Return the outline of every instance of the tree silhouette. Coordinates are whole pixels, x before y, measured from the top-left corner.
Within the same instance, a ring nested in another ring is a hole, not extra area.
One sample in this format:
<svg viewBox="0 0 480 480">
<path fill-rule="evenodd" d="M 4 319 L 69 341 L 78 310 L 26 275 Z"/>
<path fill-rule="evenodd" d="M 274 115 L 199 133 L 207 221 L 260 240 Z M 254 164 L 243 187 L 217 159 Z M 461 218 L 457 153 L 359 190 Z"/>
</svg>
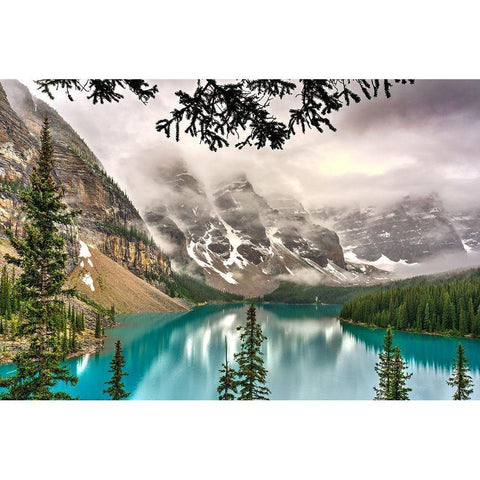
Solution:
<svg viewBox="0 0 480 480">
<path fill-rule="evenodd" d="M 473 382 L 471 377 L 469 374 L 469 364 L 464 348 L 460 342 L 457 348 L 457 356 L 454 362 L 452 375 L 447 381 L 448 385 L 456 388 L 455 392 L 453 396 L 453 400 L 466 400 L 470 399 L 470 395 L 473 391 Z"/>
<path fill-rule="evenodd" d="M 390 389 L 388 400 L 409 400 L 409 393 L 412 389 L 406 386 L 406 382 L 412 375 L 412 373 L 407 373 L 407 364 L 403 358 L 399 347 L 395 345 L 393 352 L 393 356 L 391 372 Z"/>
<path fill-rule="evenodd" d="M 219 385 L 217 389 L 219 396 L 219 400 L 234 400 L 235 398 L 234 394 L 238 393 L 237 392 L 237 383 L 236 379 L 237 373 L 229 364 L 228 359 L 227 343 L 227 339 L 225 336 L 225 361 L 220 370 L 219 370 L 222 375 L 219 381 Z"/>
<path fill-rule="evenodd" d="M 172 111 L 169 118 L 161 119 L 156 124 L 157 131 L 162 132 L 169 138 L 173 135 L 179 141 L 181 127 L 185 133 L 197 138 L 212 151 L 229 146 L 229 138 L 234 137 L 238 139 L 234 146 L 240 149 L 246 146 L 254 146 L 258 149 L 268 146 L 272 149 L 282 149 L 286 142 L 300 129 L 303 134 L 308 129 L 314 129 L 321 133 L 326 129 L 336 131 L 328 116 L 353 102 L 357 103 L 364 99 L 370 100 L 382 93 L 389 99 L 394 83 L 411 84 L 414 80 L 344 79 L 304 79 L 297 82 L 274 79 L 242 80 L 225 82 L 209 79 L 204 81 L 198 80 L 195 91 L 190 93 L 180 90 L 175 93 L 178 98 L 179 107 Z M 111 80 L 92 79 L 86 80 L 45 79 L 36 81 L 40 90 L 54 99 L 53 91 L 64 90 L 68 98 L 73 102 L 72 90 L 86 95 L 93 103 L 118 102 L 125 97 L 119 91 L 128 88 L 145 104 L 156 96 L 158 89 L 157 85 L 151 86 L 143 80 Z M 271 109 L 271 101 L 282 100 L 289 97 L 300 103 L 297 108 L 289 108 L 289 122 L 279 121 Z"/>
<path fill-rule="evenodd" d="M 237 383 L 240 395 L 239 400 L 268 400 L 268 396 L 271 392 L 266 386 L 266 379 L 268 371 L 264 366 L 263 354 L 261 351 L 261 345 L 266 338 L 262 331 L 260 324 L 256 321 L 256 309 L 252 303 L 247 312 L 247 321 L 245 327 L 238 327 L 242 332 L 240 336 L 241 343 L 240 352 L 233 354 L 238 366 L 237 372 L 239 379 Z"/>
<path fill-rule="evenodd" d="M 379 360 L 374 367 L 379 377 L 379 386 L 374 388 L 376 394 L 373 400 L 388 400 L 390 395 L 392 377 L 393 357 L 394 353 L 393 344 L 393 335 L 391 327 L 389 325 L 384 338 L 383 349 L 379 356 Z"/>
<path fill-rule="evenodd" d="M 113 400 L 120 400 L 127 397 L 131 394 L 125 390 L 125 386 L 121 377 L 129 375 L 123 369 L 125 365 L 125 359 L 122 353 L 122 349 L 120 340 L 118 340 L 115 345 L 115 353 L 111 361 L 109 372 L 112 373 L 112 379 L 104 383 L 110 386 L 102 391 L 104 393 L 108 393 Z"/>
</svg>

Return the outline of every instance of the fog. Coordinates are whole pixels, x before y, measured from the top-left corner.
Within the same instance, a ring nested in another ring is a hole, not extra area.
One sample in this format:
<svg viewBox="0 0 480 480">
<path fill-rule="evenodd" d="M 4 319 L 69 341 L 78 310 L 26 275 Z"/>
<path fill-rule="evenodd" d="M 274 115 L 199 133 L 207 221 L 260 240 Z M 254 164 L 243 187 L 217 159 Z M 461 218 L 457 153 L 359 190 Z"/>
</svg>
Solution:
<svg viewBox="0 0 480 480">
<path fill-rule="evenodd" d="M 401 265 L 401 264 L 396 268 L 393 276 L 397 279 L 408 278 L 408 277 L 432 274 L 480 266 L 480 252 L 474 252 L 464 253 L 460 252 L 458 253 L 440 255 L 431 259 L 423 260 L 421 264 Z"/>
<path fill-rule="evenodd" d="M 159 199 L 166 193 L 158 189 L 157 166 L 173 160 L 182 160 L 207 188 L 232 175 L 245 172 L 259 194 L 267 196 L 290 193 L 308 208 L 316 208 L 328 205 L 382 205 L 396 200 L 407 194 L 421 195 L 437 191 L 448 207 L 456 208 L 468 204 L 480 204 L 477 188 L 480 172 L 478 157 L 480 149 L 480 81 L 442 80 L 419 80 L 412 86 L 394 86 L 391 100 L 382 97 L 346 107 L 330 118 L 339 131 L 334 132 L 298 134 L 289 141 L 283 151 L 247 148 L 240 151 L 232 147 L 215 152 L 183 133 L 179 143 L 155 131 L 155 121 L 164 117 L 177 105 L 174 92 L 179 89 L 193 91 L 196 82 L 189 80 L 158 80 L 159 95 L 146 106 L 127 91 L 124 100 L 117 104 L 94 105 L 77 94 L 71 103 L 62 92 L 57 92 L 54 102 L 35 90 L 36 86 L 31 80 L 24 81 L 34 94 L 53 105 L 86 141 L 102 162 L 107 170 L 127 192 L 137 206 L 142 209 Z M 296 100 L 292 97 L 283 100 L 279 112 L 282 116 Z"/>
</svg>

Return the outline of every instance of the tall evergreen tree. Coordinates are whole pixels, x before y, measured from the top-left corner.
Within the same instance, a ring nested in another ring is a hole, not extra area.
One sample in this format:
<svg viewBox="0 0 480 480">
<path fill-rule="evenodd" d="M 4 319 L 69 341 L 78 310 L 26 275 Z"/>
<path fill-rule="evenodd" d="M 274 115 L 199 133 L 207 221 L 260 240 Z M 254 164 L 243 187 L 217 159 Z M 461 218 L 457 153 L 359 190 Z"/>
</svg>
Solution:
<svg viewBox="0 0 480 480">
<path fill-rule="evenodd" d="M 388 400 L 409 400 L 408 392 L 410 392 L 412 388 L 406 387 L 406 382 L 412 375 L 412 373 L 406 373 L 407 365 L 403 358 L 399 347 L 395 345 L 393 352 L 390 386 L 390 390 L 388 396 Z"/>
<path fill-rule="evenodd" d="M 238 386 L 240 390 L 240 395 L 239 400 L 268 400 L 268 396 L 271 392 L 266 386 L 266 377 L 268 372 L 264 366 L 263 354 L 261 351 L 261 345 L 267 338 L 262 332 L 260 324 L 256 321 L 256 308 L 252 303 L 247 312 L 247 324 L 243 327 L 238 327 L 239 330 L 243 330 L 240 336 L 241 344 L 240 352 L 233 354 L 238 366 Z"/>
<path fill-rule="evenodd" d="M 97 313 L 95 327 L 95 338 L 101 338 L 102 336 L 102 328 L 101 323 L 100 314 Z"/>
<path fill-rule="evenodd" d="M 23 333 L 27 335 L 29 346 L 25 352 L 18 353 L 15 358 L 16 374 L 10 377 L 0 379 L 0 387 L 8 389 L 0 397 L 7 399 L 71 399 L 68 394 L 50 390 L 60 381 L 75 384 L 78 379 L 60 364 L 64 357 L 55 345 L 55 326 L 57 314 L 61 309 L 61 302 L 58 297 L 66 291 L 62 289 L 66 280 L 65 267 L 67 255 L 64 249 L 64 241 L 59 232 L 59 225 L 71 225 L 73 216 L 78 212 L 68 212 L 62 200 L 62 194 L 53 177 L 54 163 L 53 148 L 49 128 L 49 120 L 45 118 L 41 135 L 41 149 L 39 159 L 30 177 L 30 187 L 21 193 L 22 208 L 26 216 L 23 238 L 15 236 L 11 230 L 6 230 L 9 238 L 17 253 L 17 257 L 6 256 L 8 262 L 21 267 L 23 271 L 17 282 L 18 290 L 24 302 L 23 317 L 24 324 Z"/>
<path fill-rule="evenodd" d="M 125 386 L 121 377 L 129 375 L 123 369 L 125 365 L 125 359 L 122 353 L 122 349 L 120 340 L 118 340 L 115 345 L 115 353 L 110 364 L 109 372 L 112 373 L 112 377 L 110 381 L 105 382 L 106 385 L 110 385 L 107 389 L 103 390 L 103 393 L 108 393 L 113 400 L 120 400 L 127 397 L 131 394 L 125 390 Z"/>
<path fill-rule="evenodd" d="M 227 342 L 227 338 L 225 336 L 225 362 L 222 366 L 222 370 L 219 370 L 222 375 L 220 378 L 219 385 L 217 389 L 219 396 L 219 400 L 234 400 L 235 398 L 234 394 L 238 393 L 237 392 L 237 383 L 236 378 L 237 374 L 235 370 L 230 367 L 228 360 Z"/>
<path fill-rule="evenodd" d="M 388 325 L 384 339 L 382 352 L 379 355 L 379 362 L 376 363 L 375 370 L 379 377 L 379 386 L 374 388 L 376 394 L 374 398 L 376 400 L 388 400 L 391 390 L 392 374 L 393 356 L 394 352 L 393 345 L 393 335 L 391 327 Z"/>
<path fill-rule="evenodd" d="M 453 396 L 453 400 L 466 400 L 470 399 L 470 395 L 473 391 L 473 382 L 469 372 L 470 372 L 468 359 L 465 355 L 464 347 L 459 342 L 457 349 L 457 356 L 454 360 L 452 376 L 446 381 L 449 386 L 455 387 L 455 392 Z"/>
</svg>

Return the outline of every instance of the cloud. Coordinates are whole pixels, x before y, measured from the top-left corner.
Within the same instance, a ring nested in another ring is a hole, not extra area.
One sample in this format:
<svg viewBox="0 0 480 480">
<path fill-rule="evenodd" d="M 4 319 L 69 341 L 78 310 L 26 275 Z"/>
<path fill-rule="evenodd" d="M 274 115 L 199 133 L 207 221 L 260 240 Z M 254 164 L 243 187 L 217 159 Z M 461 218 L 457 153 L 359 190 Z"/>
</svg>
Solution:
<svg viewBox="0 0 480 480">
<path fill-rule="evenodd" d="M 433 258 L 424 261 L 420 264 L 402 265 L 400 264 L 396 269 L 394 275 L 397 278 L 407 278 L 417 276 L 433 274 L 468 268 L 472 268 L 480 265 L 480 253 L 476 252 L 465 253 L 459 252 L 461 253 L 447 254 L 443 254 Z"/>
<path fill-rule="evenodd" d="M 324 281 L 324 277 L 318 272 L 312 269 L 306 269 L 301 269 L 295 270 L 294 275 L 288 274 L 282 274 L 275 277 L 278 281 L 285 281 L 304 285 L 313 286 L 318 285 Z"/>
<path fill-rule="evenodd" d="M 480 173 L 479 153 L 480 149 L 480 81 L 454 80 L 419 80 L 412 86 L 394 86 L 391 99 L 381 97 L 345 108 L 331 116 L 337 132 L 297 134 L 281 151 L 227 148 L 213 153 L 183 132 L 180 144 L 155 131 L 155 121 L 166 116 L 175 107 L 177 100 L 174 92 L 181 89 L 192 91 L 195 85 L 193 80 L 159 80 L 159 97 L 145 106 L 129 93 L 120 104 L 93 105 L 79 96 L 72 104 L 59 92 L 54 102 L 50 102 L 87 142 L 108 170 L 141 208 L 168 194 L 157 186 L 158 166 L 179 159 L 186 162 L 190 170 L 207 186 L 214 185 L 224 177 L 242 171 L 246 173 L 259 194 L 269 196 L 289 192 L 309 208 L 354 203 L 362 206 L 392 202 L 407 194 L 426 194 L 437 190 L 447 204 L 456 207 L 471 203 L 479 204 L 477 189 Z M 298 99 L 290 96 L 278 110 L 282 116 Z"/>
</svg>

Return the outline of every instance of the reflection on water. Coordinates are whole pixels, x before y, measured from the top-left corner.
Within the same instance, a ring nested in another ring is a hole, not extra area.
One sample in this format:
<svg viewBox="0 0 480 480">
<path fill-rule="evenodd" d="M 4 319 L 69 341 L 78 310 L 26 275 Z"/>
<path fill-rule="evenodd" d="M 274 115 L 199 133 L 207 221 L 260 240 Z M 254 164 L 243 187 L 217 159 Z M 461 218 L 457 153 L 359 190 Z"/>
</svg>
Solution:
<svg viewBox="0 0 480 480">
<path fill-rule="evenodd" d="M 122 326 L 108 332 L 109 337 L 103 350 L 97 354 L 71 360 L 67 363 L 79 377 L 78 386 L 65 388 L 72 394 L 84 399 L 106 398 L 102 392 L 105 380 L 109 379 L 108 370 L 116 339 L 122 340 L 129 376 L 124 379 L 132 399 L 215 399 L 220 367 L 224 359 L 224 338 L 227 338 L 229 360 L 233 362 L 233 353 L 239 349 L 239 333 L 236 326 L 245 323 L 247 307 L 242 305 L 216 305 L 197 308 L 188 313 L 168 314 L 129 315 L 121 317 Z M 265 305 L 258 308 L 257 316 L 268 339 L 264 344 L 265 363 L 268 370 L 268 385 L 272 392 L 271 399 L 372 399 L 377 381 L 374 366 L 383 341 L 384 331 L 340 323 L 335 317 L 340 306 L 301 306 Z M 451 388 L 444 383 L 450 372 L 451 360 L 455 353 L 457 339 L 402 333 L 395 333 L 395 339 L 414 374 L 409 384 L 413 389 L 411 397 L 419 399 L 451 399 Z M 480 390 L 480 341 L 462 340 L 471 363 L 475 383 Z M 12 366 L 1 366 L 0 375 L 12 370 Z"/>
</svg>

